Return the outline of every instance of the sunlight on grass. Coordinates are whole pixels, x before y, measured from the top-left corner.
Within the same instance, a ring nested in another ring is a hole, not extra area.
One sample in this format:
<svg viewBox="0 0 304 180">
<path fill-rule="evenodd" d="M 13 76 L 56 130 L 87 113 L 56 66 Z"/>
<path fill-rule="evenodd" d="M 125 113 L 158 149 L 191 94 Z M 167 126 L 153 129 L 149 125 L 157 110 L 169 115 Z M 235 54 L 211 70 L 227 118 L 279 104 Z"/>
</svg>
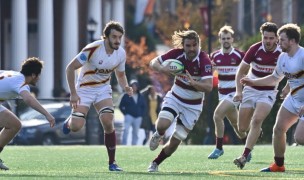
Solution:
<svg viewBox="0 0 304 180">
<path fill-rule="evenodd" d="M 210 160 L 206 157 L 213 150 L 214 146 L 185 146 L 183 145 L 169 158 L 164 161 L 159 167 L 160 172 L 154 173 L 148 173 L 147 168 L 151 161 L 157 156 L 161 148 L 151 152 L 147 146 L 117 146 L 117 162 L 124 170 L 124 172 L 108 172 L 108 161 L 105 146 L 8 146 L 1 154 L 1 158 L 10 169 L 9 171 L 1 171 L 0 174 L 1 179 L 5 178 L 14 179 L 153 179 L 208 179 L 291 179 L 303 179 L 304 168 L 304 164 L 300 157 L 303 157 L 303 150 L 301 146 L 293 147 L 287 147 L 286 158 L 286 173 L 263 173 L 259 172 L 260 169 L 266 167 L 273 161 L 272 146 L 256 146 L 253 152 L 253 157 L 251 162 L 246 164 L 243 170 L 238 169 L 232 162 L 234 158 L 239 156 L 243 151 L 243 146 L 224 146 L 225 154 L 216 160 Z"/>
</svg>

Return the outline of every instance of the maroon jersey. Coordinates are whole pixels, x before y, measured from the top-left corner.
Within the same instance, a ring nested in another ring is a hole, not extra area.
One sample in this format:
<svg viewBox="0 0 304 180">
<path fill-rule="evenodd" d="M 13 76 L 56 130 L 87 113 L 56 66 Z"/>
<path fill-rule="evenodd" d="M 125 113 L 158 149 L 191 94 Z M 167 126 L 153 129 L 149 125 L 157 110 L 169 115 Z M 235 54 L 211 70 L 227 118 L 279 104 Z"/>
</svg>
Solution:
<svg viewBox="0 0 304 180">
<path fill-rule="evenodd" d="M 268 75 L 272 74 L 273 71 L 275 67 L 279 56 L 281 52 L 281 49 L 277 46 L 275 50 L 273 51 L 266 51 L 262 41 L 251 46 L 248 51 L 247 51 L 243 60 L 246 64 L 250 64 L 251 68 L 248 74 L 249 77 L 253 79 L 267 76 Z M 252 88 L 259 90 L 273 90 L 277 87 L 271 86 L 253 86 Z"/>
<path fill-rule="evenodd" d="M 181 74 L 177 74 L 175 77 L 175 81 L 173 86 L 170 90 L 176 95 L 182 99 L 193 100 L 193 102 L 197 102 L 201 101 L 204 96 L 204 92 L 197 91 L 194 87 L 190 86 L 186 74 L 186 70 L 187 70 L 195 81 L 197 81 L 205 79 L 212 78 L 212 69 L 211 62 L 208 56 L 205 52 L 201 51 L 198 54 L 195 59 L 191 61 L 186 59 L 186 54 L 185 54 L 183 49 L 172 49 L 163 55 L 159 56 L 160 64 L 168 59 L 176 59 L 182 62 L 185 68 L 183 72 Z"/>
<path fill-rule="evenodd" d="M 215 65 L 216 64 L 215 68 L 218 72 L 218 77 L 219 81 L 218 88 L 220 94 L 228 94 L 236 91 L 235 80 L 235 76 L 239 66 L 244 56 L 244 52 L 241 51 L 233 48 L 230 53 L 223 53 L 222 49 L 216 51 L 212 53 L 211 58 Z"/>
</svg>

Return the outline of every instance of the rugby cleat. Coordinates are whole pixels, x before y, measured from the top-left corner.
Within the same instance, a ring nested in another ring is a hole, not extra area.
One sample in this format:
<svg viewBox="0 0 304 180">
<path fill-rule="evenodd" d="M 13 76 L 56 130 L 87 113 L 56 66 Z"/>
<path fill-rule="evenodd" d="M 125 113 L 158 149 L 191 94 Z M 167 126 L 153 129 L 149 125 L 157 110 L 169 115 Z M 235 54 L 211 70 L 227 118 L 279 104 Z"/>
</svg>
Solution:
<svg viewBox="0 0 304 180">
<path fill-rule="evenodd" d="M 285 168 L 283 164 L 283 166 L 279 166 L 275 164 L 277 163 L 272 163 L 269 167 L 261 169 L 260 173 L 261 172 L 285 172 Z"/>
<path fill-rule="evenodd" d="M 243 168 L 245 165 L 247 161 L 246 158 L 247 157 L 241 156 L 237 158 L 233 161 L 234 164 L 241 169 L 243 169 Z"/>
<path fill-rule="evenodd" d="M 152 138 L 151 138 L 149 146 L 151 151 L 153 151 L 158 148 L 160 142 L 162 138 L 162 136 L 157 133 L 159 132 L 155 132 L 152 136 Z"/>
<path fill-rule="evenodd" d="M 209 154 L 208 159 L 216 159 L 220 157 L 220 156 L 224 154 L 224 150 L 220 150 L 216 148 L 216 150 L 215 148 L 211 154 Z"/>
<path fill-rule="evenodd" d="M 123 171 L 122 167 L 121 169 L 115 162 L 109 165 L 109 170 L 112 171 Z"/>
<path fill-rule="evenodd" d="M 5 164 L 4 166 L 4 162 L 0 159 L 0 169 L 3 170 L 9 170 L 9 169 Z"/>
<path fill-rule="evenodd" d="M 246 162 L 250 162 L 252 158 L 252 153 L 250 152 L 247 157 L 246 160 Z"/>
<path fill-rule="evenodd" d="M 150 166 L 148 168 L 148 172 L 158 172 L 158 164 L 155 162 L 151 162 Z"/>
<path fill-rule="evenodd" d="M 71 130 L 70 130 L 68 126 L 68 122 L 70 118 L 68 118 L 64 121 L 63 126 L 63 130 L 62 128 L 63 133 L 67 135 L 68 134 L 69 134 Z"/>
</svg>

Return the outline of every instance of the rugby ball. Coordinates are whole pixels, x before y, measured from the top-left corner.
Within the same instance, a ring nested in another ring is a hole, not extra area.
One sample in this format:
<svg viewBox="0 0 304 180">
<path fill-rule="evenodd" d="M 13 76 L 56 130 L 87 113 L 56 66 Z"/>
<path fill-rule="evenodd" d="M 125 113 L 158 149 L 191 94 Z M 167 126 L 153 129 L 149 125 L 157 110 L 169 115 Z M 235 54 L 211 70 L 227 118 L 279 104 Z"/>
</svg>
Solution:
<svg viewBox="0 0 304 180">
<path fill-rule="evenodd" d="M 179 74 L 183 72 L 184 70 L 184 66 L 182 62 L 178 60 L 174 59 L 169 59 L 165 60 L 162 64 L 162 66 L 167 66 L 169 64 L 170 73 L 171 72 L 174 74 Z"/>
</svg>

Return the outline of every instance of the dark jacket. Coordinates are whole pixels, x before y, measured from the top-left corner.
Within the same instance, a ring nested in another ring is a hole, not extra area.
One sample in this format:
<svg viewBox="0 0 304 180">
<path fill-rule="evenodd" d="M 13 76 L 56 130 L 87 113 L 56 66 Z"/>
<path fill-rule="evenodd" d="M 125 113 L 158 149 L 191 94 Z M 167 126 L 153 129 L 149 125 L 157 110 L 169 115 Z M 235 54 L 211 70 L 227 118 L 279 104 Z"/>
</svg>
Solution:
<svg viewBox="0 0 304 180">
<path fill-rule="evenodd" d="M 146 111 L 146 105 L 145 101 L 143 97 L 139 92 L 138 94 L 138 99 L 136 104 L 134 100 L 134 99 L 127 94 L 124 94 L 119 105 L 119 108 L 124 115 L 128 114 L 134 117 L 141 117 L 143 116 L 145 111 Z"/>
</svg>

